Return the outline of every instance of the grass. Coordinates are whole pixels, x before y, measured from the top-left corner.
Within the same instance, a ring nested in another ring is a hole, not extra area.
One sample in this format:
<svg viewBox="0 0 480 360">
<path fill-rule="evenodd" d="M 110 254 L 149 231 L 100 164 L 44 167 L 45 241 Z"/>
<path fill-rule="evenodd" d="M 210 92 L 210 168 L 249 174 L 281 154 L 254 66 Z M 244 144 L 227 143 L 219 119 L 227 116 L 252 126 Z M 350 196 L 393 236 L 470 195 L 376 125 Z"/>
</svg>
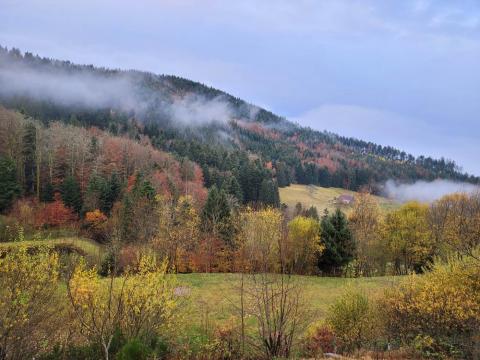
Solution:
<svg viewBox="0 0 480 360">
<path fill-rule="evenodd" d="M 51 239 L 41 240 L 31 240 L 8 242 L 0 242 L 0 249 L 4 249 L 19 246 L 25 246 L 29 248 L 33 248 L 44 245 L 49 246 L 61 248 L 66 248 L 70 249 L 75 252 L 79 253 L 88 257 L 92 259 L 101 259 L 103 256 L 104 250 L 102 246 L 95 242 L 89 239 L 80 238 L 76 237 L 66 237 L 64 238 Z"/>
<path fill-rule="evenodd" d="M 305 209 L 311 206 L 316 206 L 320 216 L 325 208 L 331 211 L 339 207 L 344 211 L 347 212 L 352 208 L 348 205 L 337 205 L 334 199 L 343 194 L 346 194 L 356 196 L 356 192 L 339 188 L 327 188 L 311 185 L 303 185 L 293 184 L 289 186 L 279 189 L 281 202 L 286 204 L 291 212 L 299 201 Z M 397 205 L 393 200 L 378 196 L 374 196 L 382 209 L 387 210 L 394 209 Z"/>
<path fill-rule="evenodd" d="M 181 274 L 177 275 L 180 286 L 185 286 L 191 289 L 190 297 L 193 306 L 192 321 L 198 324 L 204 322 L 207 317 L 213 322 L 219 322 L 227 320 L 231 315 L 234 308 L 233 303 L 238 304 L 238 286 L 240 278 L 240 274 L 208 274 L 194 273 L 192 274 Z M 344 291 L 347 286 L 352 286 L 372 295 L 380 292 L 399 281 L 400 277 L 377 277 L 353 279 L 309 276 L 295 276 L 304 292 L 304 296 L 309 306 L 314 311 L 316 319 L 321 320 L 325 315 L 327 310 Z"/>
</svg>

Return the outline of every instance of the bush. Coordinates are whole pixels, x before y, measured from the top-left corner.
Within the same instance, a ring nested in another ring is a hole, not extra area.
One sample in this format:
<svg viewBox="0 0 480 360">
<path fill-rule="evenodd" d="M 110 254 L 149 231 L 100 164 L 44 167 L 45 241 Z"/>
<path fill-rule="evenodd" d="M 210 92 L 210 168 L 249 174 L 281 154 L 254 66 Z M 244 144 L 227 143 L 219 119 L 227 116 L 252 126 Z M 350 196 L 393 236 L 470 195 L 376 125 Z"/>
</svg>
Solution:
<svg viewBox="0 0 480 360">
<path fill-rule="evenodd" d="M 350 352 L 364 348 L 372 347 L 381 337 L 381 326 L 379 323 L 375 304 L 363 293 L 355 291 L 352 289 L 348 289 L 333 306 L 329 310 L 326 321 L 329 326 L 338 340 L 338 350 L 345 352 Z"/>
<path fill-rule="evenodd" d="M 445 263 L 436 263 L 431 271 L 422 276 L 412 275 L 398 287 L 387 291 L 382 301 L 382 307 L 388 333 L 393 339 L 417 349 L 431 357 L 437 356 L 471 358 L 479 357 L 480 317 L 480 264 L 472 258 L 452 258 Z"/>
<path fill-rule="evenodd" d="M 118 353 L 116 358 L 119 360 L 146 360 L 151 352 L 149 348 L 144 343 L 137 339 L 132 339 L 123 346 Z"/>
<path fill-rule="evenodd" d="M 333 331 L 329 325 L 323 324 L 320 326 L 315 327 L 308 332 L 306 337 L 303 342 L 303 355 L 316 358 L 323 356 L 324 353 L 329 353 L 336 352 L 337 342 L 338 342 Z"/>
</svg>

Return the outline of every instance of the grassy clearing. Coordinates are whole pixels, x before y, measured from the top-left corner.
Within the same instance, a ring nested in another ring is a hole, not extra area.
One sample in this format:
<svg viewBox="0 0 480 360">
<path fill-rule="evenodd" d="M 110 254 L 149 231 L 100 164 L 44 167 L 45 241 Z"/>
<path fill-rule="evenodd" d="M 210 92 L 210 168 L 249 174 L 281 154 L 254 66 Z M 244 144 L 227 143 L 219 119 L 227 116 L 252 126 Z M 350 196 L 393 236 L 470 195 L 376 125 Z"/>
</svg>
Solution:
<svg viewBox="0 0 480 360">
<path fill-rule="evenodd" d="M 344 205 L 337 205 L 334 199 L 343 194 L 346 194 L 355 196 L 357 193 L 352 191 L 339 188 L 327 188 L 311 185 L 303 185 L 293 184 L 288 187 L 282 188 L 279 189 L 281 202 L 286 204 L 292 212 L 298 202 L 302 203 L 303 207 L 307 208 L 311 206 L 316 206 L 320 216 L 325 208 L 331 211 L 339 207 L 344 211 L 348 213 L 352 206 Z M 383 197 L 374 196 L 382 209 L 387 210 L 395 208 L 397 205 L 394 201 Z"/>
<path fill-rule="evenodd" d="M 52 239 L 42 240 L 31 240 L 10 242 L 6 242 L 0 243 L 0 249 L 9 248 L 19 246 L 25 246 L 29 248 L 34 248 L 40 246 L 50 246 L 60 248 L 67 248 L 93 259 L 101 259 L 104 253 L 103 247 L 97 243 L 91 240 L 82 238 L 74 237 L 67 237 L 65 238 Z"/>
<path fill-rule="evenodd" d="M 195 273 L 193 274 L 182 274 L 176 275 L 181 286 L 185 286 L 191 289 L 190 296 L 192 304 L 192 324 L 203 324 L 207 318 L 210 322 L 220 322 L 228 320 L 234 310 L 232 302 L 238 304 L 239 291 L 238 286 L 240 274 L 205 274 Z M 345 290 L 346 286 L 353 286 L 372 295 L 380 292 L 399 281 L 400 277 L 378 277 L 353 279 L 307 276 L 296 276 L 304 292 L 305 299 L 315 314 L 315 319 L 322 319 L 328 309 Z"/>
</svg>

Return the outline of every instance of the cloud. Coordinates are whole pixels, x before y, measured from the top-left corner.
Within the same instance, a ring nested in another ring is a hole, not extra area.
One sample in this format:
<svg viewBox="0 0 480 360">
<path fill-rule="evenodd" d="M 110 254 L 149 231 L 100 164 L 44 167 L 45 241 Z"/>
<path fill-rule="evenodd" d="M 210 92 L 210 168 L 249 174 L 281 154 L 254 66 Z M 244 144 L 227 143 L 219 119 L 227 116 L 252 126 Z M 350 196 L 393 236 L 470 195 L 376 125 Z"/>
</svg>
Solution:
<svg viewBox="0 0 480 360">
<path fill-rule="evenodd" d="M 234 113 L 229 103 L 221 97 L 217 97 L 213 99 L 208 100 L 201 96 L 194 94 L 188 94 L 188 95 L 174 102 L 170 107 L 170 112 L 174 121 L 187 125 L 196 125 L 212 123 L 226 123 L 234 117 Z"/>
<path fill-rule="evenodd" d="M 40 70 L 32 67 L 6 62 L 2 62 L 0 66 L 0 95 L 5 97 L 20 96 L 28 96 L 38 100 L 51 101 L 64 106 L 76 106 L 92 108 L 113 107 L 121 108 L 125 110 L 132 109 L 139 110 L 140 104 L 133 91 L 133 83 L 127 75 L 122 75 L 111 77 L 98 76 L 92 73 L 82 72 L 68 73 L 59 69 L 55 72 Z"/>
<path fill-rule="evenodd" d="M 403 202 L 416 200 L 417 201 L 430 203 L 446 195 L 454 193 L 472 193 L 480 190 L 479 186 L 466 183 L 447 181 L 449 180 L 437 180 L 430 182 L 422 181 L 418 181 L 413 184 L 406 184 L 398 183 L 392 180 L 390 180 L 385 183 L 384 190 L 385 195 L 396 200 Z"/>
<path fill-rule="evenodd" d="M 52 102 L 59 105 L 93 109 L 113 108 L 128 111 L 134 111 L 141 118 L 145 110 L 155 111 L 157 115 L 169 115 L 172 125 L 197 126 L 203 124 L 218 123 L 225 124 L 234 117 L 234 113 L 228 101 L 223 96 L 218 96 L 212 99 L 196 94 L 188 93 L 184 95 L 169 96 L 161 88 L 153 90 L 143 84 L 143 74 L 136 72 L 106 72 L 94 71 L 88 68 L 74 69 L 66 69 L 60 66 L 52 65 L 32 64 L 19 60 L 13 60 L 8 56 L 0 56 L 0 96 L 7 99 L 17 96 L 26 96 L 36 100 Z"/>
</svg>

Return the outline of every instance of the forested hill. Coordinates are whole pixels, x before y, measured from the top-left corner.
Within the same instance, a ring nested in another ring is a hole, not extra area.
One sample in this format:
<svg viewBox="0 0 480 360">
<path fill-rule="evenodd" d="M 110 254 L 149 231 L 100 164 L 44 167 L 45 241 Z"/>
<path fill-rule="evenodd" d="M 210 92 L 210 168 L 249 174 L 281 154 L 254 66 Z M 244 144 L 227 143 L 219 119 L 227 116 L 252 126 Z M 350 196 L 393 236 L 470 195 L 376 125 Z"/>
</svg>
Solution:
<svg viewBox="0 0 480 360">
<path fill-rule="evenodd" d="M 410 182 L 420 179 L 431 180 L 438 178 L 480 183 L 480 178 L 462 173 L 453 161 L 420 156 L 416 157 L 394 148 L 301 127 L 281 117 L 221 91 L 196 82 L 174 76 L 160 75 L 145 72 L 114 70 L 44 58 L 17 50 L 0 48 L 0 103 L 6 107 L 38 120 L 47 125 L 54 121 L 87 128 L 96 127 L 111 134 L 138 140 L 147 138 L 152 145 L 162 151 L 174 154 L 177 159 L 185 158 L 198 164 L 202 170 L 205 187 L 216 185 L 235 195 L 242 202 L 259 202 L 278 204 L 278 186 L 282 187 L 294 183 L 341 187 L 353 190 L 368 187 L 375 192 L 388 179 Z"/>
</svg>

